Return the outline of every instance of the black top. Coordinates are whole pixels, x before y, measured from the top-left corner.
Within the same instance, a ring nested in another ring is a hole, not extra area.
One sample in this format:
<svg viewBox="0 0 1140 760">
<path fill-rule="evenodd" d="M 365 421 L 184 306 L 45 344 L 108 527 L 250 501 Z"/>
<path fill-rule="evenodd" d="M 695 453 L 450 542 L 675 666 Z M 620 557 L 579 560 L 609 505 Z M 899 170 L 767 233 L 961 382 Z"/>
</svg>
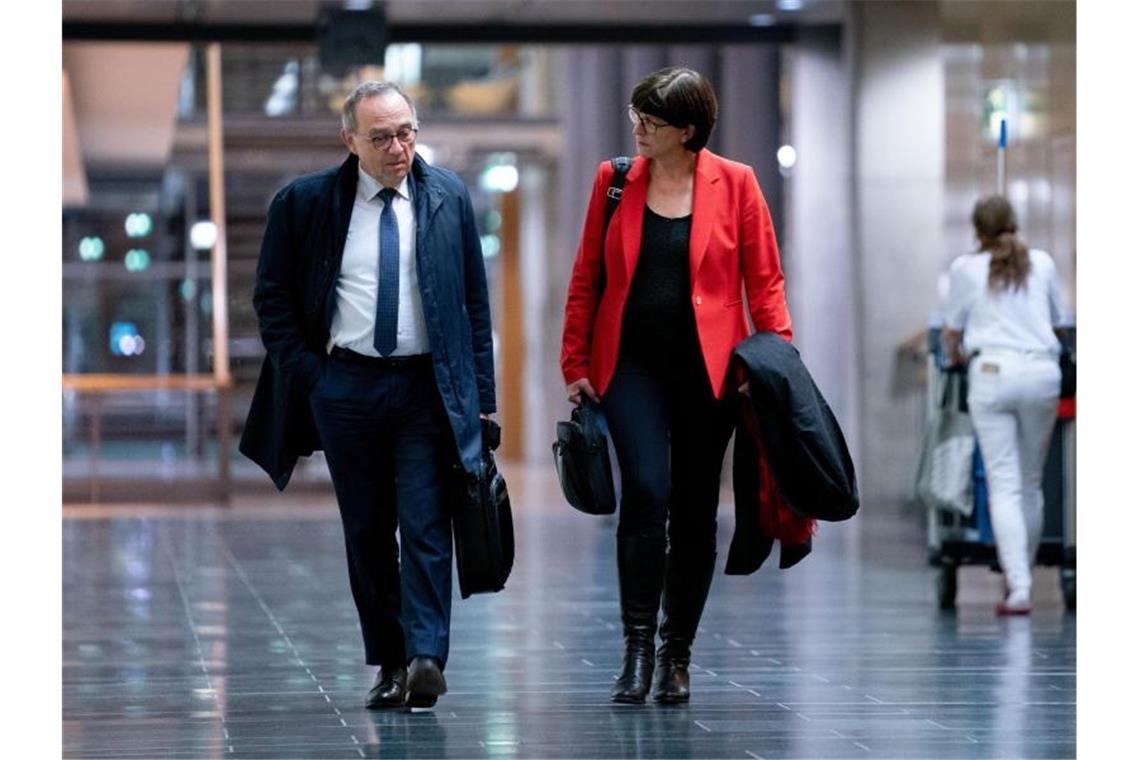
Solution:
<svg viewBox="0 0 1140 760">
<path fill-rule="evenodd" d="M 691 296 L 689 250 L 691 216 L 669 218 L 658 215 L 646 205 L 644 213 L 640 253 L 623 314 L 621 353 L 628 358 L 653 367 L 671 366 L 676 370 L 678 362 L 688 364 L 700 356 Z"/>
</svg>

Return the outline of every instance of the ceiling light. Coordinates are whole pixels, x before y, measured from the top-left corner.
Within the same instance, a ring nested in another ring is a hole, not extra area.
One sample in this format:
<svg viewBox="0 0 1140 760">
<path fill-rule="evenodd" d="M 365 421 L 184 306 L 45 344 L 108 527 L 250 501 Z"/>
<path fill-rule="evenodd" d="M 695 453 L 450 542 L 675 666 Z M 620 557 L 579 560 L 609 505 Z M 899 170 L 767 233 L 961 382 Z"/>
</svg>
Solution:
<svg viewBox="0 0 1140 760">
<path fill-rule="evenodd" d="M 193 248 L 200 251 L 211 250 L 214 246 L 217 239 L 217 226 L 211 221 L 205 220 L 194 223 L 190 230 L 190 241 Z"/>
<path fill-rule="evenodd" d="M 793 146 L 785 144 L 778 149 L 777 154 L 777 160 L 780 166 L 784 169 L 791 169 L 795 165 L 797 158 L 797 153 Z"/>
<path fill-rule="evenodd" d="M 148 252 L 143 249 L 132 249 L 127 252 L 125 256 L 124 263 L 128 272 L 140 272 L 146 270 L 150 264 L 150 257 Z"/>
<path fill-rule="evenodd" d="M 89 237 L 84 237 L 79 244 L 79 252 L 80 258 L 84 261 L 96 261 L 102 259 L 105 251 L 105 245 L 101 238 L 94 236 Z"/>
<path fill-rule="evenodd" d="M 153 223 L 151 218 L 147 213 L 138 212 L 127 215 L 124 225 L 125 231 L 128 236 L 133 238 L 144 237 L 150 234 L 153 228 Z"/>
</svg>

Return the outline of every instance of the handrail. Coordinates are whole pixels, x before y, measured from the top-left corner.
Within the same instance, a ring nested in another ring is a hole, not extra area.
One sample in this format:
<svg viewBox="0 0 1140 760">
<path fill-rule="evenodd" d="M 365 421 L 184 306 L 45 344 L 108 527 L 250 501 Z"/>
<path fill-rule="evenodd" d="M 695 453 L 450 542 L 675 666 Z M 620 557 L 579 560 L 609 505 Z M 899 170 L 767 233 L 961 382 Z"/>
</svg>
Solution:
<svg viewBox="0 0 1140 760">
<path fill-rule="evenodd" d="M 73 374 L 63 373 L 62 378 L 62 389 L 93 393 L 105 393 L 159 390 L 210 391 L 230 387 L 229 383 L 219 383 L 213 374 L 169 374 L 165 375 L 153 374 Z"/>
</svg>

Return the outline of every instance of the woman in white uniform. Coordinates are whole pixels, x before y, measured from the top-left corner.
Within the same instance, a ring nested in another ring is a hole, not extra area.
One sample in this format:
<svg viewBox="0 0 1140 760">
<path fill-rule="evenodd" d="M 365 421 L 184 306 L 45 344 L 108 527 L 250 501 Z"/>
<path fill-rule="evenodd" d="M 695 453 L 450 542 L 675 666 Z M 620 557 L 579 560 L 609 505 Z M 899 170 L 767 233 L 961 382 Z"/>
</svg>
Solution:
<svg viewBox="0 0 1140 760">
<path fill-rule="evenodd" d="M 971 216 L 979 244 L 978 252 L 957 257 L 950 267 L 950 293 L 943 331 L 947 352 L 954 364 L 969 362 L 969 408 L 985 466 L 991 516 L 999 561 L 1005 575 L 1006 595 L 996 608 L 998 615 L 1028 614 L 1031 610 L 1032 568 L 1042 530 L 1044 500 L 1041 486 L 1043 467 L 1055 421 L 1060 387 L 1060 327 L 1064 315 L 1054 262 L 1047 252 L 1028 248 L 1017 236 L 1016 216 L 1006 198 L 996 195 L 977 201 Z"/>
</svg>

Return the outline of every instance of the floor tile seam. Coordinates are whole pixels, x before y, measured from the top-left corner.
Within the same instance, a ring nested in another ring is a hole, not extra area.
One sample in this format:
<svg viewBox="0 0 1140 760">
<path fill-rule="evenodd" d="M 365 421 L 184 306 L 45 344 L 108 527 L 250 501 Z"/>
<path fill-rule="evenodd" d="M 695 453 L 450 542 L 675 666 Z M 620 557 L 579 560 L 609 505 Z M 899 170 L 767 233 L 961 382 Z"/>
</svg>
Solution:
<svg viewBox="0 0 1140 760">
<path fill-rule="evenodd" d="M 349 739 L 363 758 L 364 754 L 360 747 L 361 743 L 354 731 L 344 719 L 342 712 L 325 689 L 320 681 L 303 659 L 291 637 L 286 632 L 273 612 L 247 575 L 223 537 L 217 529 L 217 525 L 211 525 L 211 531 L 215 536 L 226 560 L 253 597 L 292 652 L 296 661 L 310 677 L 316 686 L 317 690 L 336 715 L 344 729 L 349 732 Z"/>
<path fill-rule="evenodd" d="M 219 715 L 219 722 L 227 751 L 233 753 L 233 747 L 227 730 L 225 726 L 225 714 L 204 659 L 201 641 L 194 624 L 194 618 L 180 570 L 170 543 L 169 533 L 165 525 L 160 525 L 157 531 L 159 538 L 159 542 L 171 566 L 176 586 L 183 603 L 184 612 L 195 642 L 199 664 Z"/>
</svg>

